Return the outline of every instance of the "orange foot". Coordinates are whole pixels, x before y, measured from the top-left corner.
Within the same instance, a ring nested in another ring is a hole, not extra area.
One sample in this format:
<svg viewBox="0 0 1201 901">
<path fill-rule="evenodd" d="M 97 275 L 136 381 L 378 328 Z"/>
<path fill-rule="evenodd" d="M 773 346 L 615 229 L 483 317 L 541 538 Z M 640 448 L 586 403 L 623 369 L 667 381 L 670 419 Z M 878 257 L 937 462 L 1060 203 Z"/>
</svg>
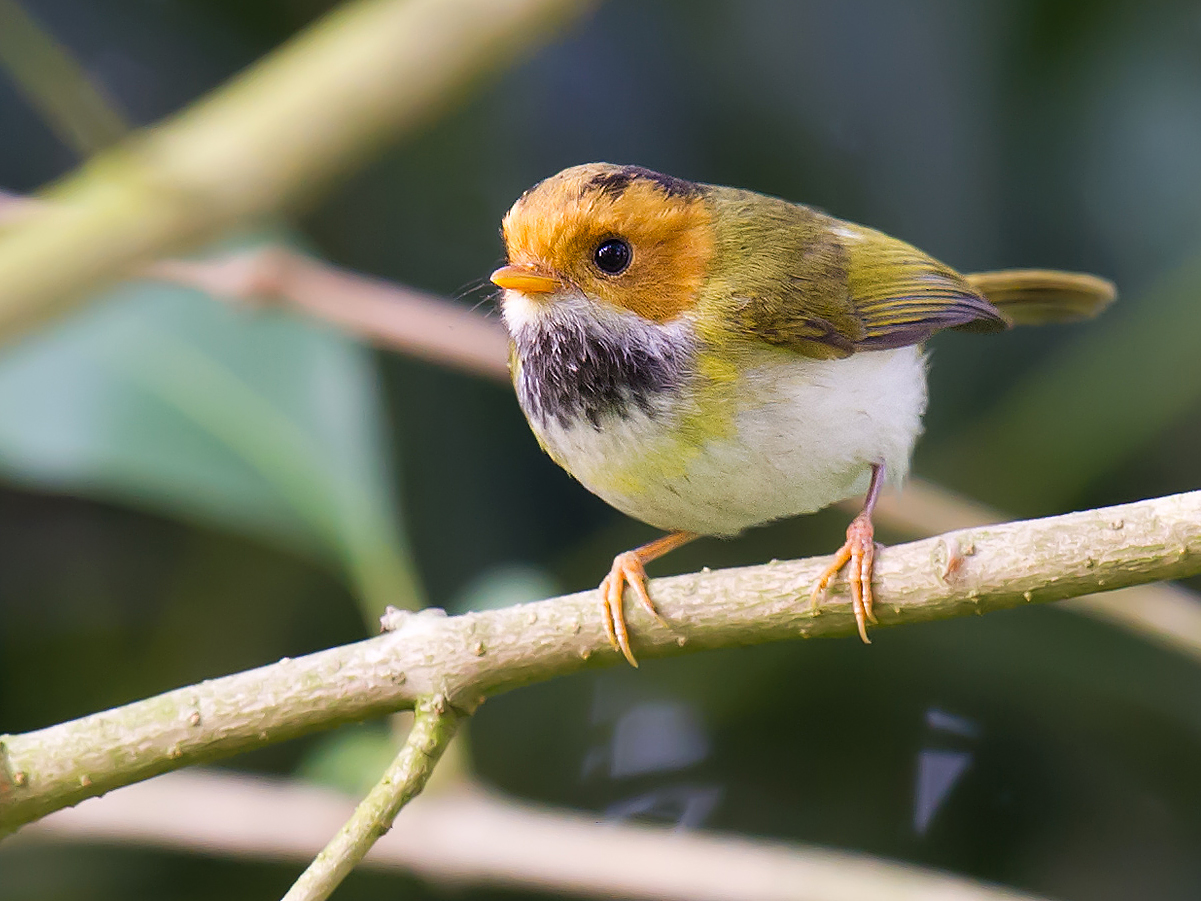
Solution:
<svg viewBox="0 0 1201 901">
<path fill-rule="evenodd" d="M 612 647 L 624 655 L 625 659 L 634 667 L 639 666 L 631 648 L 623 607 L 624 591 L 627 584 L 632 588 L 640 604 L 663 626 L 671 628 L 651 601 L 647 588 L 647 575 L 643 565 L 696 538 L 696 534 L 687 532 L 672 532 L 638 548 L 618 555 L 614 558 L 611 570 L 600 585 L 605 629 Z"/>
<path fill-rule="evenodd" d="M 602 599 L 604 624 L 611 646 L 622 653 L 631 666 L 637 667 L 638 663 L 631 649 L 623 606 L 624 589 L 627 584 L 632 588 L 640 604 L 664 626 L 668 625 L 651 600 L 646 586 L 647 576 L 643 563 L 636 551 L 627 551 L 615 557 L 610 572 L 600 584 Z"/>
<path fill-rule="evenodd" d="M 860 637 L 864 643 L 871 644 L 867 634 L 867 622 L 878 624 L 873 611 L 872 580 L 875 548 L 873 524 L 869 513 L 865 511 L 857 516 L 848 527 L 846 541 L 830 565 L 823 573 L 814 587 L 811 597 L 811 608 L 816 611 L 820 605 L 822 595 L 840 571 L 849 562 L 848 578 L 850 583 L 854 613 Z"/>
</svg>

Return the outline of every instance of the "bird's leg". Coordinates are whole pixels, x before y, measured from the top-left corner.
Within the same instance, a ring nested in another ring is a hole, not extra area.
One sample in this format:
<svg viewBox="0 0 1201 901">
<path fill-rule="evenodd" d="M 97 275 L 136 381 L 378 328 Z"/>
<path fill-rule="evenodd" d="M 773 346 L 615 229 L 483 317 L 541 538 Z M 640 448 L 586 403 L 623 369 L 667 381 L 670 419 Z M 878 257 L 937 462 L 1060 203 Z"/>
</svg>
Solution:
<svg viewBox="0 0 1201 901">
<path fill-rule="evenodd" d="M 860 637 L 864 643 L 871 644 L 867 634 L 867 622 L 878 623 L 873 611 L 872 580 L 875 548 L 872 515 L 884 478 L 885 469 L 883 463 L 872 464 L 871 481 L 862 510 L 848 526 L 845 543 L 835 555 L 834 559 L 815 584 L 811 597 L 811 607 L 815 610 L 819 607 L 822 594 L 846 564 L 850 563 L 848 574 L 852 596 L 853 609 Z"/>
<path fill-rule="evenodd" d="M 664 626 L 669 626 L 651 601 L 646 585 L 647 577 L 644 565 L 689 542 L 697 537 L 697 533 L 678 531 L 663 536 L 633 550 L 615 556 L 610 572 L 600 584 L 604 623 L 611 646 L 623 654 L 631 666 L 638 667 L 637 662 L 630 645 L 623 607 L 624 590 L 627 584 L 631 587 L 642 606 Z"/>
</svg>

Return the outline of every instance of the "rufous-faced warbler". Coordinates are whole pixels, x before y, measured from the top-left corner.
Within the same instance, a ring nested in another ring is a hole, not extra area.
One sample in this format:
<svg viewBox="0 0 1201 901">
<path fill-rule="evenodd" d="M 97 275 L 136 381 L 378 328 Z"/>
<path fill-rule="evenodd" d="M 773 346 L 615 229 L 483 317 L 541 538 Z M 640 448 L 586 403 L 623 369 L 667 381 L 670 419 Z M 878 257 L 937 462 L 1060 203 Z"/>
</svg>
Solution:
<svg viewBox="0 0 1201 901">
<path fill-rule="evenodd" d="M 815 511 L 866 491 L 863 509 L 849 526 L 845 543 L 811 591 L 812 605 L 848 562 L 854 613 L 863 642 L 872 621 L 873 507 L 885 478 L 898 483 L 905 477 L 927 401 L 924 341 L 941 329 L 995 332 L 1016 323 L 1060 322 L 1093 316 L 1115 298 L 1113 284 L 1095 276 L 1042 270 L 1012 270 L 964 276 L 900 240 L 799 204 L 741 189 L 695 183 L 637 167 L 595 163 L 568 168 L 523 193 L 502 221 L 508 264 L 492 273 L 512 342 L 510 366 L 520 404 L 539 443 L 558 464 L 612 506 L 670 534 L 616 557 L 600 587 L 604 622 L 611 644 L 636 666 L 622 604 L 627 583 L 644 608 L 663 622 L 648 594 L 644 564 L 701 535 L 730 536 L 767 521 Z"/>
</svg>

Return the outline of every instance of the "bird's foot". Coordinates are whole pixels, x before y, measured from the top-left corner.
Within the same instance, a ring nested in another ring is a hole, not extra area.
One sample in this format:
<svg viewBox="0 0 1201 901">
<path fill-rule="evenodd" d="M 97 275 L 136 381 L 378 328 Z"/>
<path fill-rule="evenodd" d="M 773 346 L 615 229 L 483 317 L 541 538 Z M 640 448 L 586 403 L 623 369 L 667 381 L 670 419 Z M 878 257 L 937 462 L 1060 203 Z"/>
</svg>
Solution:
<svg viewBox="0 0 1201 901">
<path fill-rule="evenodd" d="M 610 571 L 600 585 L 605 629 L 612 647 L 622 653 L 631 666 L 637 667 L 638 663 L 632 651 L 623 607 L 624 591 L 627 584 L 632 588 L 640 604 L 658 621 L 667 628 L 668 624 L 651 601 L 646 584 L 648 578 L 642 557 L 637 549 L 620 554 L 615 557 Z"/>
<path fill-rule="evenodd" d="M 872 581 L 875 551 L 874 530 L 870 515 L 865 512 L 857 516 L 848 527 L 846 541 L 836 554 L 833 561 L 816 582 L 811 595 L 811 608 L 815 611 L 819 608 L 823 594 L 840 571 L 849 563 L 848 574 L 851 589 L 853 609 L 859 635 L 864 643 L 871 643 L 867 635 L 867 622 L 878 623 L 873 611 Z"/>
</svg>

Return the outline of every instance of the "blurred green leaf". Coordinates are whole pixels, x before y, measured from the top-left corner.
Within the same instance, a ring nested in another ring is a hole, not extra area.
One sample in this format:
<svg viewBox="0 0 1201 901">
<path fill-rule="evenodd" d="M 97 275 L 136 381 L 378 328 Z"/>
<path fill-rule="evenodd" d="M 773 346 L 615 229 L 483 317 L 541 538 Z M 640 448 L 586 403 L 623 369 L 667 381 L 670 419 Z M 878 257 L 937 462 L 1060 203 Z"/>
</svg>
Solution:
<svg viewBox="0 0 1201 901">
<path fill-rule="evenodd" d="M 564 592 L 558 580 L 544 568 L 522 563 L 507 563 L 488 569 L 470 581 L 448 606 L 452 613 L 496 609 L 553 597 Z"/>
<path fill-rule="evenodd" d="M 112 290 L 76 317 L 9 350 L 0 360 L 0 476 L 27 487 L 114 501 L 255 536 L 340 566 L 370 617 L 389 604 L 416 608 L 422 601 L 397 511 L 383 424 L 384 416 L 371 353 L 338 333 L 281 310 L 237 310 L 190 289 L 133 282 Z"/>
</svg>

